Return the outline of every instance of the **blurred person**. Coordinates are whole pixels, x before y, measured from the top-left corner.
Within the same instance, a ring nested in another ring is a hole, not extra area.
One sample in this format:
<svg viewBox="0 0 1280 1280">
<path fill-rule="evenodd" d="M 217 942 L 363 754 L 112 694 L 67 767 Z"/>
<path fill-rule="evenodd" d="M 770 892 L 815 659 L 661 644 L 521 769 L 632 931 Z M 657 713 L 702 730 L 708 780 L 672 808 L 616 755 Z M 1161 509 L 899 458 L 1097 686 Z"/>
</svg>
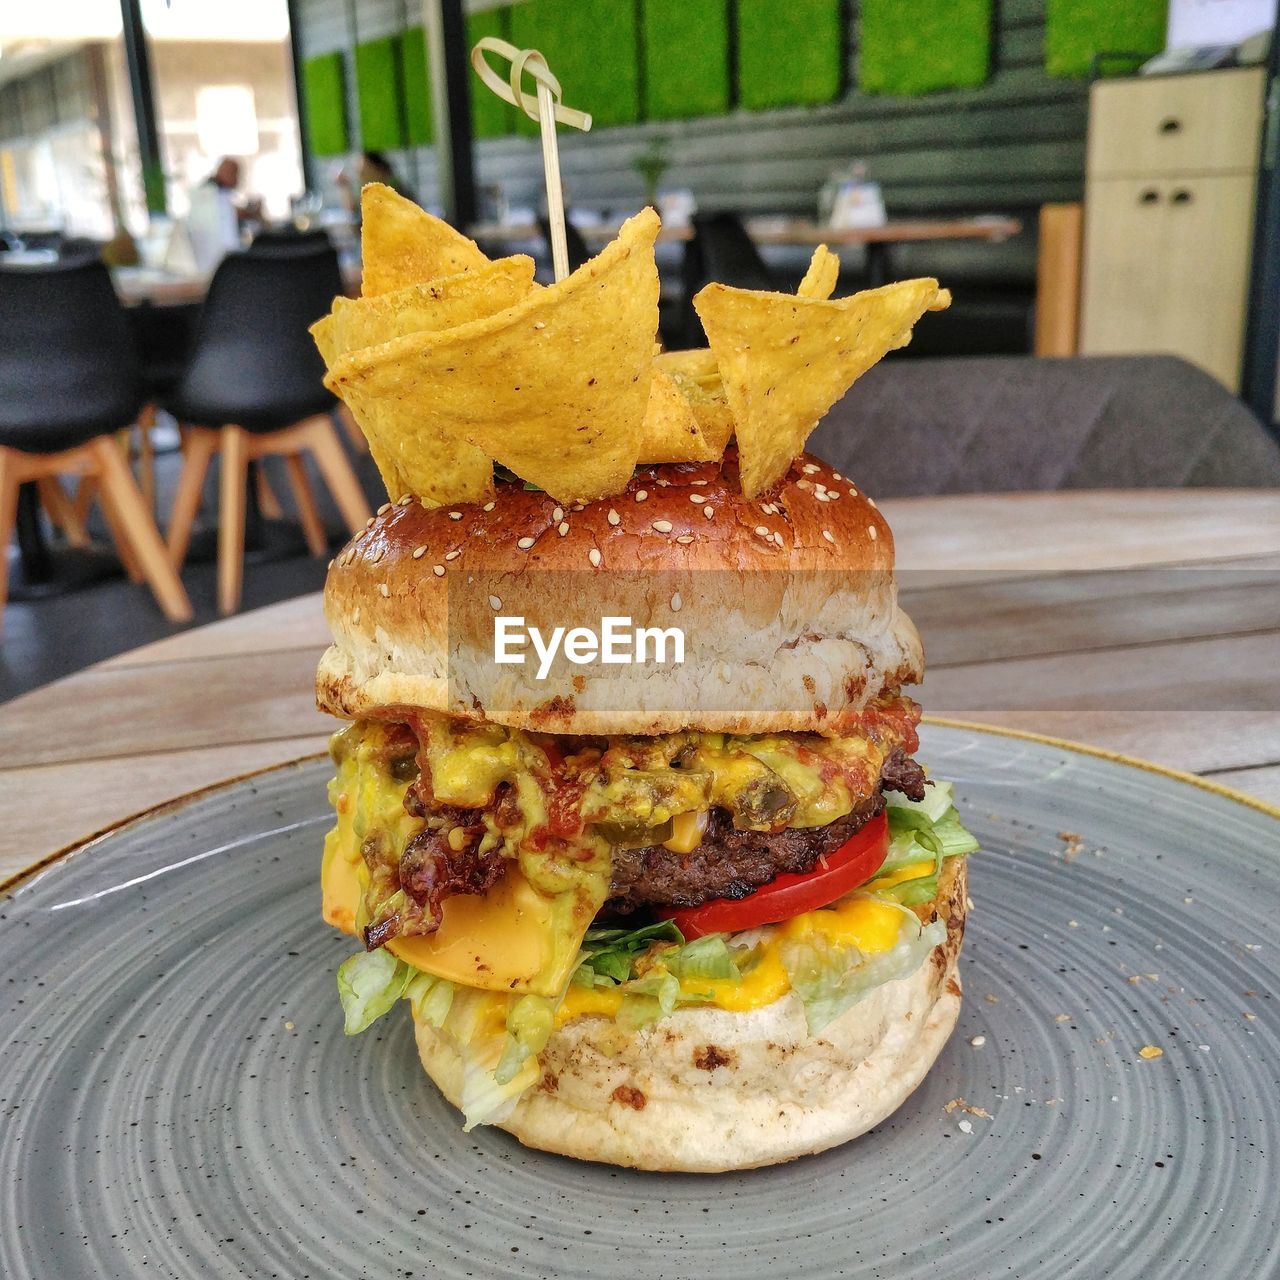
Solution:
<svg viewBox="0 0 1280 1280">
<path fill-rule="evenodd" d="M 336 176 L 336 183 L 341 188 L 345 204 L 359 217 L 359 193 L 365 185 L 376 182 L 384 184 L 405 198 L 416 202 L 417 198 L 412 189 L 399 175 L 385 153 L 378 151 L 366 151 L 361 153 L 353 166 L 344 166 Z M 354 182 L 351 176 L 354 167 Z"/>
<path fill-rule="evenodd" d="M 261 220 L 261 200 L 254 199 L 238 202 L 236 198 L 241 178 L 241 166 L 235 158 L 223 157 L 210 175 L 190 191 L 190 210 L 186 221 L 197 269 L 210 274 L 228 252 L 241 246 L 241 224 Z"/>
</svg>

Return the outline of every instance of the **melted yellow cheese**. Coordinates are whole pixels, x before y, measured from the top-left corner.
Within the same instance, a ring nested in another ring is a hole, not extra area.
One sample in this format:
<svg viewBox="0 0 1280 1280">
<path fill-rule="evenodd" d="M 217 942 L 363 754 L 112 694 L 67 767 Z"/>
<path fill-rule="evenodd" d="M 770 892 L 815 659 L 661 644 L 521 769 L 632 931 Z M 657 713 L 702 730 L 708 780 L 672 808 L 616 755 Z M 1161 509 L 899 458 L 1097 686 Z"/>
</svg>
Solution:
<svg viewBox="0 0 1280 1280">
<path fill-rule="evenodd" d="M 456 896 L 444 901 L 441 927 L 431 935 L 394 938 L 386 946 L 391 953 L 424 972 L 473 988 L 558 995 L 577 961 L 577 952 L 586 924 L 572 937 L 567 937 L 555 903 L 536 891 L 513 863 L 495 887 L 482 897 Z M 327 923 L 355 935 L 358 907 L 368 876 L 356 842 L 342 840 L 342 823 L 328 839 L 322 871 L 323 911 Z"/>
<path fill-rule="evenodd" d="M 856 897 L 847 899 L 831 908 L 812 911 L 793 918 L 780 926 L 781 936 L 799 940 L 819 933 L 836 945 L 855 948 L 869 955 L 889 950 L 898 942 L 904 917 L 900 907 L 869 897 Z"/>
<path fill-rule="evenodd" d="M 830 908 L 818 909 L 787 921 L 762 943 L 756 964 L 739 979 L 691 979 L 681 984 L 682 995 L 698 998 L 710 995 L 710 999 L 698 1001 L 733 1012 L 747 1012 L 768 1006 L 787 994 L 791 985 L 780 953 L 785 939 L 800 939 L 818 933 L 837 945 L 856 948 L 867 955 L 890 951 L 900 939 L 904 916 L 899 907 L 867 898 L 853 898 Z M 617 1017 L 624 993 L 617 987 L 582 987 L 571 985 L 555 1016 L 557 1027 L 584 1016 Z"/>
<path fill-rule="evenodd" d="M 876 890 L 890 888 L 904 882 L 933 874 L 935 863 L 931 860 L 927 860 L 910 864 L 893 871 L 877 877 L 866 888 Z"/>
</svg>

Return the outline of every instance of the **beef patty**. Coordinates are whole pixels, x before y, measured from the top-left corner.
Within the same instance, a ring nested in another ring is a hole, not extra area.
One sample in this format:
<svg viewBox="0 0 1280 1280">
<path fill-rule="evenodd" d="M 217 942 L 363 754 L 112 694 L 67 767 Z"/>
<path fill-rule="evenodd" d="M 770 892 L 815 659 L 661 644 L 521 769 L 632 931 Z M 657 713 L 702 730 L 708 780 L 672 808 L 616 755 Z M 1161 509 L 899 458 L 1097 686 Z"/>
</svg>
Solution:
<svg viewBox="0 0 1280 1280">
<path fill-rule="evenodd" d="M 736 830 L 726 811 L 713 808 L 701 843 L 690 855 L 676 854 L 662 846 L 614 850 L 611 892 L 605 911 L 623 915 L 643 906 L 662 905 L 689 908 L 717 898 L 742 899 L 783 873 L 803 873 L 811 870 L 820 858 L 840 847 L 884 807 L 883 793 L 878 790 L 871 802 L 826 826 L 810 828 L 787 828 L 774 834 Z M 921 767 L 898 748 L 886 759 L 881 776 L 882 786 L 902 792 L 913 799 L 923 799 L 925 778 Z"/>
</svg>

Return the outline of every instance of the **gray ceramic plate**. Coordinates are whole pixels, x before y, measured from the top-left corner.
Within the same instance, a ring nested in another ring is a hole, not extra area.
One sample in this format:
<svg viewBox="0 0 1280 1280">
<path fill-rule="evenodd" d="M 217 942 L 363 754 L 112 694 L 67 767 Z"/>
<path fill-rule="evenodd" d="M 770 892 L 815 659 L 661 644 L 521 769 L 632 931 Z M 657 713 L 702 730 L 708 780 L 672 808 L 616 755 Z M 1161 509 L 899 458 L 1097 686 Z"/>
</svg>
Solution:
<svg viewBox="0 0 1280 1280">
<path fill-rule="evenodd" d="M 324 761 L 305 762 L 213 791 L 124 826 L 60 861 L 0 904 L 0 1276 L 33 1280 L 111 1277 L 605 1276 L 634 1277 L 858 1276 L 897 1277 L 1274 1275 L 1280 1098 L 1276 921 L 1280 918 L 1280 821 L 1246 804 L 1152 771 L 1046 743 L 931 725 L 921 756 L 957 782 L 965 817 L 985 847 L 971 862 L 974 909 L 962 961 L 966 1000 L 958 1031 L 925 1083 L 887 1124 L 849 1146 L 790 1165 L 725 1177 L 643 1175 L 529 1152 L 498 1130 L 466 1134 L 418 1068 L 407 1014 L 400 1011 L 360 1038 L 344 1039 L 332 972 L 351 947 L 318 919 L 317 859 L 327 822 Z M 960 1097 L 990 1118 L 945 1105 Z M 1082 836 L 1078 853 L 1059 833 Z"/>
</svg>

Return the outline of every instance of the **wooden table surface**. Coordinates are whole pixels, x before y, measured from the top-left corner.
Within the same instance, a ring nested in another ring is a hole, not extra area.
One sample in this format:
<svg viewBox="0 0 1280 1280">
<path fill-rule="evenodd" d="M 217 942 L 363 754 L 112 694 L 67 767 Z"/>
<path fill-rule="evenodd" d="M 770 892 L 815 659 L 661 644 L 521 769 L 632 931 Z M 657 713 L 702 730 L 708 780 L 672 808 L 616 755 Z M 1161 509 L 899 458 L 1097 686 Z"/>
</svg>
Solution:
<svg viewBox="0 0 1280 1280">
<path fill-rule="evenodd" d="M 971 239 L 998 242 L 1017 234 L 1021 228 L 1019 220 L 1005 217 L 942 219 L 893 220 L 880 227 L 862 228 L 835 228 L 806 219 L 773 217 L 748 219 L 745 226 L 757 244 L 813 246 L 823 243 L 833 246 L 904 243 L 931 240 Z M 472 226 L 469 233 L 477 239 L 496 244 L 505 244 L 541 238 L 542 233 L 536 224 L 485 223 Z M 611 222 L 578 227 L 580 233 L 589 244 L 605 243 L 616 235 L 621 224 Z M 659 234 L 659 241 L 678 242 L 692 239 L 692 228 L 664 225 Z"/>
<path fill-rule="evenodd" d="M 1280 795 L 1280 492 L 1186 490 L 958 496 L 885 501 L 883 508 L 895 532 L 902 597 L 925 638 L 929 673 L 918 695 L 929 713 L 989 722 L 1098 745 L 1203 775 L 1277 804 Z M 188 631 L 123 655 L 0 706 L 0 881 L 60 848 L 141 810 L 212 783 L 323 749 L 333 723 L 314 709 L 312 673 L 328 637 L 317 594 Z"/>
</svg>

